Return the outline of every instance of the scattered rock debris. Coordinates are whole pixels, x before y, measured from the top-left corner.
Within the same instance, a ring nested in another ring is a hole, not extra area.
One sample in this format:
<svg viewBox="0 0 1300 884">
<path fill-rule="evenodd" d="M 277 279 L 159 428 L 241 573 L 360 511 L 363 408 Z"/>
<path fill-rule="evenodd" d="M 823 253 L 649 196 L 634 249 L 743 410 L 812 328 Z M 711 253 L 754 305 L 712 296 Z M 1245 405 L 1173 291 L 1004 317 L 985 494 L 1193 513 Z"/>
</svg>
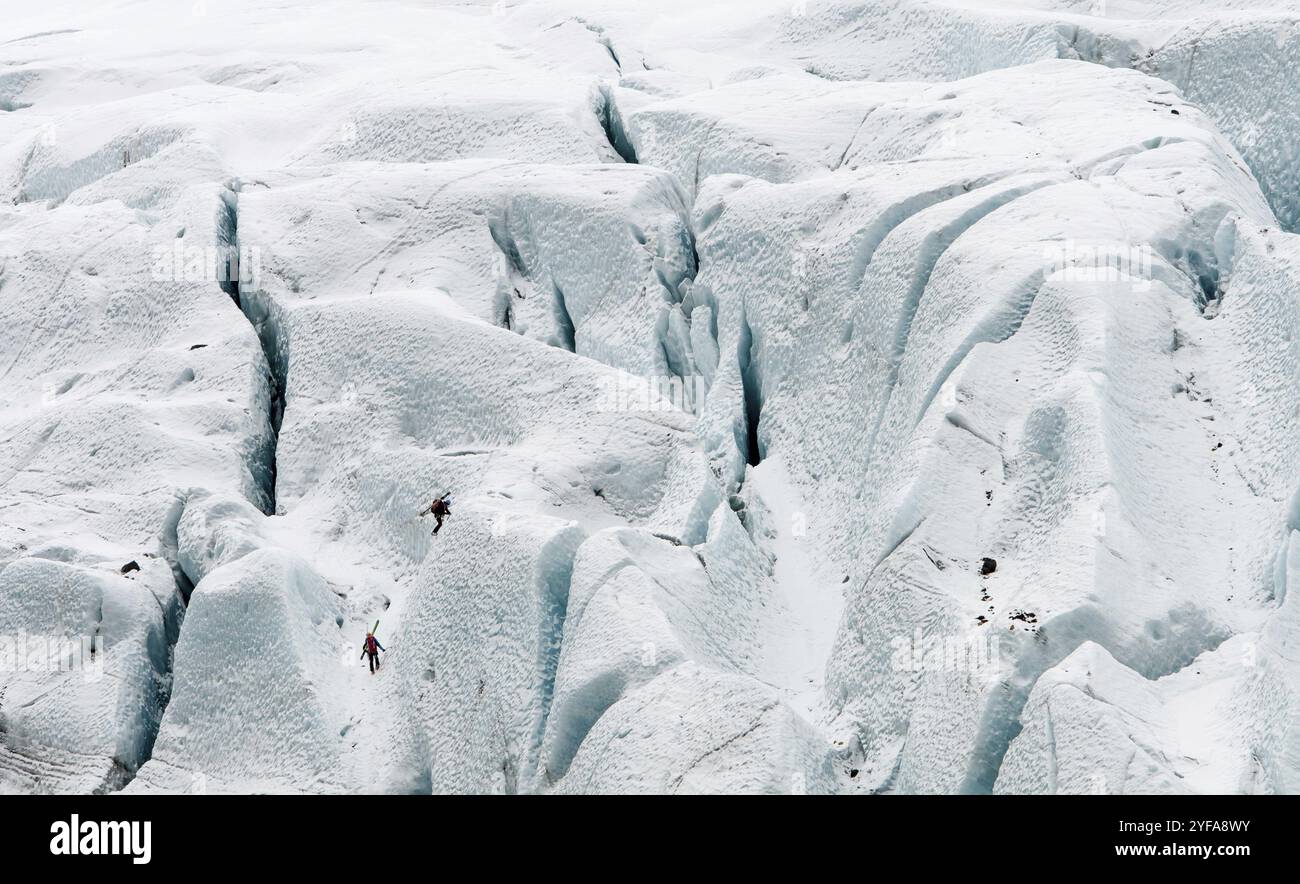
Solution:
<svg viewBox="0 0 1300 884">
<path fill-rule="evenodd" d="M 1035 612 L 1027 612 L 1021 609 L 1015 609 L 1008 615 L 1009 620 L 1023 623 L 1028 632 L 1037 635 L 1039 630 L 1039 624 Z M 1016 627 L 1014 622 L 1008 627 L 1014 631 Z"/>
</svg>

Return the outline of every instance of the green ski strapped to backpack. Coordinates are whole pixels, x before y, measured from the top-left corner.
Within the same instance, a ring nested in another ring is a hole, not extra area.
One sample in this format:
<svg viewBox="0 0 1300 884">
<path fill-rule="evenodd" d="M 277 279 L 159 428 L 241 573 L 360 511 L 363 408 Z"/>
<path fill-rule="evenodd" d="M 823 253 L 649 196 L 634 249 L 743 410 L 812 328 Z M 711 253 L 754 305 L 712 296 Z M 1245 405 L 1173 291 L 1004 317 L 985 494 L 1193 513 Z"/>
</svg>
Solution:
<svg viewBox="0 0 1300 884">
<path fill-rule="evenodd" d="M 367 634 L 371 636 L 374 635 L 377 631 L 380 621 L 376 619 L 376 622 L 372 628 Z M 366 650 L 366 643 L 363 639 L 363 655 Z"/>
</svg>

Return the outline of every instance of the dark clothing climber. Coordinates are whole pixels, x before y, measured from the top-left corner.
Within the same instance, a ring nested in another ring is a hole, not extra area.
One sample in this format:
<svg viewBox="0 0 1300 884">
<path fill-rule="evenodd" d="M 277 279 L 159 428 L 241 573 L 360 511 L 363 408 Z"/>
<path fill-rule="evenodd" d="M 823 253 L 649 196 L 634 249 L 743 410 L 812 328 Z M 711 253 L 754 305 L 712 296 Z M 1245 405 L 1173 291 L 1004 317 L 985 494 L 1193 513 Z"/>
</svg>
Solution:
<svg viewBox="0 0 1300 884">
<path fill-rule="evenodd" d="M 435 517 L 436 525 L 431 534 L 436 535 L 442 526 L 444 517 L 450 515 L 450 500 L 446 494 L 434 500 L 432 504 L 424 511 L 420 515 L 422 516 L 431 514 Z"/>
<path fill-rule="evenodd" d="M 369 655 L 369 660 L 370 672 L 373 674 L 379 667 L 379 651 L 387 651 L 378 641 L 372 633 L 367 633 L 363 646 L 362 656 Z"/>
</svg>

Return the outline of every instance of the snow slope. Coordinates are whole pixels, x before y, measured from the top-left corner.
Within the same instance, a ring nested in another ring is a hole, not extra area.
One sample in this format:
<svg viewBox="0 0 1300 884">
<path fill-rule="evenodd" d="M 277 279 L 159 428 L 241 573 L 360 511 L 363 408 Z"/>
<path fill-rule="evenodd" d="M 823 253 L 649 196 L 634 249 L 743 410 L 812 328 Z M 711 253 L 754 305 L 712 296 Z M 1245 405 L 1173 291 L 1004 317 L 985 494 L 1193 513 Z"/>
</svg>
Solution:
<svg viewBox="0 0 1300 884">
<path fill-rule="evenodd" d="M 0 789 L 16 791 L 343 792 L 1289 792 L 1300 788 L 1300 686 L 1291 588 L 1300 577 L 1300 272 L 1292 101 L 1295 9 L 1239 3 L 750 2 L 294 3 L 55 0 L 0 25 L 0 581 L 0 637 L 89 643 L 95 654 L 70 668 L 0 665 Z M 447 491 L 453 512 L 436 537 L 420 510 Z M 374 623 L 388 654 L 373 676 L 359 656 Z"/>
</svg>

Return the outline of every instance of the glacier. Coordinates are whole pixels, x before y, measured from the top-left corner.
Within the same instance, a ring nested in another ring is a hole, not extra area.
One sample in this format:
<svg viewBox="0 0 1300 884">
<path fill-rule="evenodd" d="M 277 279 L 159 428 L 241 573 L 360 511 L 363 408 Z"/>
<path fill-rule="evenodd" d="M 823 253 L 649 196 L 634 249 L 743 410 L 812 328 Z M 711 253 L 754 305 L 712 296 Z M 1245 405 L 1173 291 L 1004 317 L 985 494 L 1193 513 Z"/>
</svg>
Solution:
<svg viewBox="0 0 1300 884">
<path fill-rule="evenodd" d="M 1300 170 L 1296 150 L 1300 6 L 1251 0 L 710 0 L 527 0 L 474 3 L 53 0 L 0 21 L 0 792 L 1030 794 L 1300 792 L 1300 370 Z M 361 640 L 373 625 L 388 650 L 376 675 L 360 659 Z M 419 511 L 446 492 L 454 509 L 437 536 Z"/>
</svg>

